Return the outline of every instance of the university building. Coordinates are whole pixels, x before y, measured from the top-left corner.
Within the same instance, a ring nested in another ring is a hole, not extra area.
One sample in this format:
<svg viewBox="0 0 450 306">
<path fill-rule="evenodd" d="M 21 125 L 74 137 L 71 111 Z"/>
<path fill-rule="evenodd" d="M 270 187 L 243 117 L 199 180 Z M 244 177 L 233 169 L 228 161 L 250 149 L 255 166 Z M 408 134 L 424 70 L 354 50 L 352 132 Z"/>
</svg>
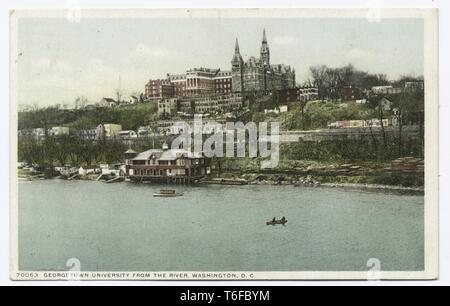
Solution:
<svg viewBox="0 0 450 306">
<path fill-rule="evenodd" d="M 145 96 L 150 99 L 152 98 L 156 98 L 173 97 L 175 93 L 175 89 L 173 84 L 169 80 L 165 79 L 158 79 L 154 80 L 150 80 L 146 85 L 145 88 Z"/>
<path fill-rule="evenodd" d="M 149 80 L 145 87 L 145 95 L 147 99 L 176 98 L 213 95 L 259 91 L 265 92 L 269 91 L 286 89 L 295 87 L 295 70 L 286 64 L 270 64 L 270 51 L 264 29 L 260 55 L 259 59 L 251 56 L 245 63 L 240 53 L 238 42 L 236 39 L 235 50 L 231 63 L 231 70 L 223 71 L 219 69 L 203 68 L 196 68 L 190 69 L 182 74 L 167 74 L 166 79 L 155 79 Z"/>
<path fill-rule="evenodd" d="M 295 87 L 295 69 L 294 69 L 287 65 L 279 64 L 274 65 L 270 63 L 270 51 L 265 31 L 264 29 L 260 53 L 260 58 L 256 58 L 252 55 L 245 63 L 240 53 L 238 41 L 236 38 L 235 51 L 231 61 L 232 70 L 232 88 L 233 92 L 271 91 Z"/>
<path fill-rule="evenodd" d="M 186 73 L 173 75 L 168 74 L 166 79 L 149 80 L 145 87 L 145 94 L 147 99 L 160 98 L 174 98 L 200 96 L 205 96 L 215 94 L 227 94 L 232 92 L 232 78 L 231 71 L 221 71 L 220 69 L 200 68 L 194 68 L 186 71 Z"/>
<path fill-rule="evenodd" d="M 226 94 L 213 94 L 194 97 L 174 98 L 169 98 L 158 100 L 158 117 L 172 117 L 178 113 L 189 114 L 215 114 L 220 113 L 222 114 L 236 111 L 242 109 L 244 106 L 242 95 L 237 93 L 230 93 Z"/>
</svg>

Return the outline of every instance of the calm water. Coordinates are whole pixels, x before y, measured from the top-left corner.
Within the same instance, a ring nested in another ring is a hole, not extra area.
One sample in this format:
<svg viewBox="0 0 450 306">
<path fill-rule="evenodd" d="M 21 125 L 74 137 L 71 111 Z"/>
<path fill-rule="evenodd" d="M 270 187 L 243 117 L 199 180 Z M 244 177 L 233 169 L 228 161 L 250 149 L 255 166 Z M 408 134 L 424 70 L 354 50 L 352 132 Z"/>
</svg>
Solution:
<svg viewBox="0 0 450 306">
<path fill-rule="evenodd" d="M 377 258 L 381 260 L 383 270 L 424 270 L 424 213 L 423 196 L 381 193 L 322 188 L 303 188 L 288 186 L 238 186 L 176 187 L 186 195 L 176 198 L 155 198 L 151 195 L 161 187 L 127 183 L 108 184 L 96 182 L 50 180 L 19 184 L 19 258 L 21 270 L 67 270 L 66 263 L 69 258 L 79 258 L 83 271 L 244 271 L 367 270 L 366 264 L 369 258 Z M 287 216 L 288 226 L 266 226 L 265 221 L 275 217 Z"/>
</svg>

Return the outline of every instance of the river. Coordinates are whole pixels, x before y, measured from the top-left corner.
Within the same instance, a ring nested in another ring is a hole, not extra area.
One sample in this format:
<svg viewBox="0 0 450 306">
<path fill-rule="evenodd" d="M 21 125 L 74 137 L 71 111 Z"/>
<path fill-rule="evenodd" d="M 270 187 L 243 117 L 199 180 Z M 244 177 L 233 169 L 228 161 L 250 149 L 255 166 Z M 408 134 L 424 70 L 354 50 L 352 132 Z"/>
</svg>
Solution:
<svg viewBox="0 0 450 306">
<path fill-rule="evenodd" d="M 205 186 L 199 187 L 175 186 L 177 190 L 184 192 L 184 196 L 175 198 L 156 198 L 151 195 L 162 187 L 128 183 L 107 184 L 93 181 L 66 181 L 54 179 L 19 183 L 19 270 L 67 270 L 66 263 L 71 257 L 80 260 L 82 271 L 366 271 L 369 258 L 380 259 L 382 271 L 419 271 L 424 269 L 424 197 L 420 195 L 316 187 L 272 186 Z M 289 219 L 287 225 L 268 226 L 264 223 L 273 217 Z"/>
</svg>

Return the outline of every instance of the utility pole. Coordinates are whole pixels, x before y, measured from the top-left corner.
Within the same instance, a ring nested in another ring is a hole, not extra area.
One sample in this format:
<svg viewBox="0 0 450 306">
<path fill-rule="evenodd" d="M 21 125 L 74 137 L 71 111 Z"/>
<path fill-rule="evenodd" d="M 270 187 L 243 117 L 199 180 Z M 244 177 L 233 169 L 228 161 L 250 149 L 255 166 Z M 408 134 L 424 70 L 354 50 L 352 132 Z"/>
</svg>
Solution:
<svg viewBox="0 0 450 306">
<path fill-rule="evenodd" d="M 120 103 L 121 101 L 121 76 L 119 73 L 119 80 L 118 87 L 116 91 L 117 103 Z"/>
</svg>

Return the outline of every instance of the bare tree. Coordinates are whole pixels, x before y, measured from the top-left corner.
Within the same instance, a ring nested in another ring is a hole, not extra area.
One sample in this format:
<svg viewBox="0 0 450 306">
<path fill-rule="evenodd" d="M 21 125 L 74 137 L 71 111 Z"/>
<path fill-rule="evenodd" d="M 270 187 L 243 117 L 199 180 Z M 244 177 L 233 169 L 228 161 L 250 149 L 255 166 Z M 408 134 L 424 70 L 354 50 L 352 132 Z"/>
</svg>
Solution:
<svg viewBox="0 0 450 306">
<path fill-rule="evenodd" d="M 78 96 L 74 101 L 74 103 L 73 104 L 75 109 L 80 109 L 85 108 L 88 104 L 89 103 L 88 99 L 84 96 Z"/>
<path fill-rule="evenodd" d="M 325 86 L 324 86 L 327 79 L 327 75 L 328 67 L 324 65 L 319 65 L 321 66 L 316 66 L 310 67 L 311 76 L 312 76 L 314 84 L 318 89 L 319 93 L 319 98 L 323 101 L 325 97 Z"/>
</svg>

